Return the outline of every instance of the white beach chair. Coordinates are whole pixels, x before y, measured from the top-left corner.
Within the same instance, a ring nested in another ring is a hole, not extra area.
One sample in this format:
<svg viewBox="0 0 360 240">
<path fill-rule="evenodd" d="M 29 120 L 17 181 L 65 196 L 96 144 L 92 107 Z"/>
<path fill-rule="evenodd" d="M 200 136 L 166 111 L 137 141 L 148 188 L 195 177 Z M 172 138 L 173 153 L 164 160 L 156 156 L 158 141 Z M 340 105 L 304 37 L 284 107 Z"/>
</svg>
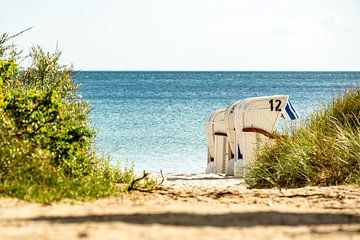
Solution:
<svg viewBox="0 0 360 240">
<path fill-rule="evenodd" d="M 237 145 L 235 128 L 234 113 L 235 108 L 240 104 L 241 104 L 242 100 L 240 100 L 230 104 L 226 109 L 225 114 L 225 125 L 226 131 L 228 138 L 228 150 L 229 148 L 228 160 L 226 166 L 225 175 L 229 176 L 233 176 L 234 174 L 234 161 L 240 157 L 241 157 L 241 152 L 239 156 L 239 153 Z"/>
<path fill-rule="evenodd" d="M 234 113 L 235 135 L 236 133 L 235 142 L 235 146 L 238 146 L 239 157 L 235 158 L 234 169 L 234 176 L 244 176 L 251 165 L 255 157 L 255 151 L 260 145 L 265 143 L 271 139 L 281 117 L 292 120 L 296 119 L 298 115 L 292 105 L 288 100 L 288 95 L 273 95 L 275 96 L 270 96 L 250 98 L 244 100 L 239 104 L 235 106 Z"/>
<path fill-rule="evenodd" d="M 220 109 L 211 114 L 207 120 L 206 125 L 206 131 L 208 142 L 208 161 L 206 169 L 206 173 L 225 173 L 228 152 L 228 148 L 227 137 L 224 120 L 225 113 L 225 109 Z"/>
</svg>

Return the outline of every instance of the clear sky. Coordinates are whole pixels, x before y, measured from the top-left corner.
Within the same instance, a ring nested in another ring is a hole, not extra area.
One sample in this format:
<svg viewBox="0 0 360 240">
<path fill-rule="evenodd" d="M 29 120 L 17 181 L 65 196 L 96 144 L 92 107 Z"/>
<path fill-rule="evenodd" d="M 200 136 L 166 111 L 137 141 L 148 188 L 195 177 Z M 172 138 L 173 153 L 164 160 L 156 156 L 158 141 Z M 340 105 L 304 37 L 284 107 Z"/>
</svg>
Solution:
<svg viewBox="0 0 360 240">
<path fill-rule="evenodd" d="M 73 63 L 77 70 L 237 70 L 241 71 L 258 70 L 322 70 L 337 71 L 346 70 L 360 71 L 360 0 L 101 0 L 0 0 L 0 32 L 16 33 L 31 26 L 35 27 L 16 39 L 17 46 L 26 50 L 33 44 L 41 44 L 48 50 L 55 50 L 57 42 L 62 51 L 64 63 Z"/>
</svg>

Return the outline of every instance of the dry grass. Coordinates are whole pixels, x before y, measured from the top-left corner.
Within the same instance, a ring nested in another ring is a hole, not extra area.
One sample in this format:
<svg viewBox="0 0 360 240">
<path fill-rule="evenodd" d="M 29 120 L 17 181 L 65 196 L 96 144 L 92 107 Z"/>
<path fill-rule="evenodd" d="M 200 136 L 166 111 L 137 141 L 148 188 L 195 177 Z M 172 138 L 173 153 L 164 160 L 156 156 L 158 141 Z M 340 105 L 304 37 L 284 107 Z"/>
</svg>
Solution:
<svg viewBox="0 0 360 240">
<path fill-rule="evenodd" d="M 272 143 L 259 150 L 255 161 L 250 173 L 245 182 L 251 187 L 299 187 L 309 185 L 360 184 L 360 88 L 356 87 L 335 98 L 329 106 L 314 112 L 306 122 L 301 124 L 299 128 L 292 128 L 288 129 L 284 136 L 277 139 Z"/>
</svg>

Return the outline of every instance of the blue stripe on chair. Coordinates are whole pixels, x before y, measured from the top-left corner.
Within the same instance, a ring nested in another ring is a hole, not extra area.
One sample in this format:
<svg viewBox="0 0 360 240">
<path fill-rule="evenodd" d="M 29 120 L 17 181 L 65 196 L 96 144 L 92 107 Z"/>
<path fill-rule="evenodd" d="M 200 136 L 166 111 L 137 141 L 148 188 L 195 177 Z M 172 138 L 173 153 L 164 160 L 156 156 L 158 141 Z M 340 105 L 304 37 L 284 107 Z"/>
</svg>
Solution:
<svg viewBox="0 0 360 240">
<path fill-rule="evenodd" d="M 299 116 L 297 112 L 290 101 L 287 102 L 290 104 L 290 108 L 291 108 L 297 119 L 298 117 L 299 119 Z"/>
<path fill-rule="evenodd" d="M 297 113 L 294 114 L 290 107 L 289 103 L 288 102 L 285 108 L 286 111 L 291 120 L 295 120 L 296 118 L 295 114 Z"/>
<path fill-rule="evenodd" d="M 243 155 L 241 153 L 239 145 L 238 146 L 238 159 L 243 159 Z"/>
</svg>

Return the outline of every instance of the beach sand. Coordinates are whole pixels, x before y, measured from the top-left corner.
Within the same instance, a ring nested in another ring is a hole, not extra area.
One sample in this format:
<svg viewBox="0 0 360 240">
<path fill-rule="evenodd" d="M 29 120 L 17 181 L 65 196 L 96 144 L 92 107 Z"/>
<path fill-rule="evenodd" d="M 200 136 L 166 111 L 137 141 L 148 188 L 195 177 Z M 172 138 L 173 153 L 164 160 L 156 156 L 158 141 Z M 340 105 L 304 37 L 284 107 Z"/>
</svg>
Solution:
<svg viewBox="0 0 360 240">
<path fill-rule="evenodd" d="M 229 178 L 214 174 L 168 174 L 161 188 L 150 193 L 142 192 L 134 192 L 116 197 L 112 197 L 89 202 L 64 202 L 47 205 L 31 203 L 13 199 L 5 198 L 0 199 L 0 239 L 135 239 L 154 239 L 158 240 L 187 239 L 294 239 L 360 239 L 360 188 L 355 186 L 311 187 L 292 189 L 247 189 L 241 179 Z"/>
</svg>

